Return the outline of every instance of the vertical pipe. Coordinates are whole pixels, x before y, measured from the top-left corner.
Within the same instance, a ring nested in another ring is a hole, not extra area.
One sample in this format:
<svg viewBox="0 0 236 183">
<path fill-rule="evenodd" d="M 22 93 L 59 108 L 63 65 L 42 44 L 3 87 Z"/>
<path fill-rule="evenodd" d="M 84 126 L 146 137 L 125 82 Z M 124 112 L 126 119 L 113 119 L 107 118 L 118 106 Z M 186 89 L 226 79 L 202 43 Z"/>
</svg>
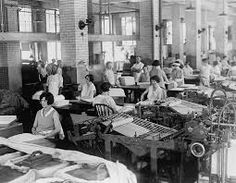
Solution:
<svg viewBox="0 0 236 183">
<path fill-rule="evenodd" d="M 112 18 L 110 10 L 110 0 L 108 0 L 108 9 L 109 23 L 109 35 L 113 34 L 112 33 Z"/>
<path fill-rule="evenodd" d="M 3 20 L 4 22 L 4 18 L 3 5 L 3 1 L 5 0 L 1 0 L 0 4 L 1 18 L 1 32 L 4 32 L 4 23 Z"/>
<path fill-rule="evenodd" d="M 160 44 L 159 53 L 160 63 L 161 61 L 161 66 L 163 69 L 163 65 L 162 50 L 162 40 L 163 38 L 162 29 L 161 27 L 159 30 Z M 160 28 L 162 25 L 162 0 L 159 0 L 159 22 Z"/>
<path fill-rule="evenodd" d="M 100 25 L 99 30 L 100 32 L 98 33 L 102 34 L 102 0 L 99 0 L 99 27 Z"/>
</svg>

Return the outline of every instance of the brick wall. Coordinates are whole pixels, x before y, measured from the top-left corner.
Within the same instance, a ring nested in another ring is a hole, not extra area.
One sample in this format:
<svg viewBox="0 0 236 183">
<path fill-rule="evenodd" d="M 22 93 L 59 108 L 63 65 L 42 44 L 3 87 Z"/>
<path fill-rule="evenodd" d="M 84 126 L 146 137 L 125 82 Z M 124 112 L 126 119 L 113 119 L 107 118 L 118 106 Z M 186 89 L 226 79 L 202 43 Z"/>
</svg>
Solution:
<svg viewBox="0 0 236 183">
<path fill-rule="evenodd" d="M 140 3 L 140 39 L 137 43 L 137 47 L 136 54 L 141 56 L 145 58 L 152 58 L 153 56 L 153 34 L 152 9 L 152 1 L 150 0 L 142 0 Z"/>
<path fill-rule="evenodd" d="M 20 43 L 18 42 L 8 42 L 7 45 L 7 53 L 8 71 L 9 89 L 15 91 L 19 91 L 20 88 L 21 90 L 22 84 L 21 65 L 20 52 Z"/>
<path fill-rule="evenodd" d="M 7 43 L 3 42 L 0 42 L 0 79 L 1 77 L 0 82 L 0 89 L 8 89 L 9 87 L 8 72 L 7 55 L 7 46 L 6 48 Z"/>
<path fill-rule="evenodd" d="M 78 28 L 78 24 L 79 20 L 81 20 L 85 21 L 87 17 L 87 0 L 59 0 L 60 21 L 60 25 L 61 31 L 60 35 L 62 51 L 62 59 L 64 64 L 68 66 L 69 65 L 76 67 L 77 63 L 83 60 L 88 63 L 88 30 L 86 26 L 85 29 L 81 30 Z M 84 78 L 83 74 L 79 72 L 78 68 L 77 70 L 77 82 L 81 82 L 85 79 Z"/>
</svg>

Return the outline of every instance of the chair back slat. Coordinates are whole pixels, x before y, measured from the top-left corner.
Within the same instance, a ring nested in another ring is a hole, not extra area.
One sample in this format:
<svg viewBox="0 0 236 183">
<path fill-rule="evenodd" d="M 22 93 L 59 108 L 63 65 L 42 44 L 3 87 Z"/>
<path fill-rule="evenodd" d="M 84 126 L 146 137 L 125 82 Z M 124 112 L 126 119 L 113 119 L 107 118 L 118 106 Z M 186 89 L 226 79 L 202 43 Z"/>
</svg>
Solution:
<svg viewBox="0 0 236 183">
<path fill-rule="evenodd" d="M 95 104 L 95 108 L 97 112 L 97 115 L 100 117 L 108 116 L 115 113 L 113 109 L 109 106 L 105 104 Z"/>
</svg>

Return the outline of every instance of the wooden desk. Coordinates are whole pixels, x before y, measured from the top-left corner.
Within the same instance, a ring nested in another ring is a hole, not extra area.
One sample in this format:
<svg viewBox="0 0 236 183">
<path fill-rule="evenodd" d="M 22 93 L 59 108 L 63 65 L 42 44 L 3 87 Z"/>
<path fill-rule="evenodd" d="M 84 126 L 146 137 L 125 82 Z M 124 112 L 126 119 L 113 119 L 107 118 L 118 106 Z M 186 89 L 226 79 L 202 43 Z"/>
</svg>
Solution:
<svg viewBox="0 0 236 183">
<path fill-rule="evenodd" d="M 2 128 L 0 128 L 0 136 L 3 137 L 7 138 L 18 134 L 23 133 L 23 128 L 22 123 L 17 123 L 17 122 L 12 124 L 8 127 Z"/>
</svg>

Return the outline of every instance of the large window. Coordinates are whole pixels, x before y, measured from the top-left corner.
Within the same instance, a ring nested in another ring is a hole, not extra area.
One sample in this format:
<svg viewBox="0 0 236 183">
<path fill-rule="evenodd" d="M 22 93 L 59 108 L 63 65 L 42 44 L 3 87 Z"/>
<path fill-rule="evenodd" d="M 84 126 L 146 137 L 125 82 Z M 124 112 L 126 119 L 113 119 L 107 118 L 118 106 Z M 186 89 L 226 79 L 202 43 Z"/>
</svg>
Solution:
<svg viewBox="0 0 236 183">
<path fill-rule="evenodd" d="M 103 17 L 102 15 L 102 34 L 108 34 L 112 33 L 112 20 L 111 22 L 109 16 L 104 15 Z"/>
<path fill-rule="evenodd" d="M 122 17 L 121 20 L 122 31 L 122 35 L 135 35 L 136 33 L 136 18 L 133 16 L 128 16 L 126 17 Z"/>
<path fill-rule="evenodd" d="M 52 59 L 57 59 L 55 60 L 61 59 L 61 43 L 59 42 L 47 42 L 47 50 L 48 56 L 48 60 L 50 63 Z"/>
<path fill-rule="evenodd" d="M 60 28 L 59 21 L 59 11 L 55 10 L 46 10 L 46 32 L 57 33 L 60 31 L 59 26 Z"/>
<path fill-rule="evenodd" d="M 32 12 L 31 8 L 21 8 L 21 10 L 19 12 L 19 31 L 22 32 L 32 32 Z"/>
</svg>

